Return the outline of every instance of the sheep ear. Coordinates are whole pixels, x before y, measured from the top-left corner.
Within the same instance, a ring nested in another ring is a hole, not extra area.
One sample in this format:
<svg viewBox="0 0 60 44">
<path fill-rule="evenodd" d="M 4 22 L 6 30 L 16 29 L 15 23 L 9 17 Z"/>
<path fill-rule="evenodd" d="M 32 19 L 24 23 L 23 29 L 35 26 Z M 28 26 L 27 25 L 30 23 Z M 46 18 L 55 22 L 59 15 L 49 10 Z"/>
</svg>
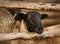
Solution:
<svg viewBox="0 0 60 44">
<path fill-rule="evenodd" d="M 41 18 L 42 19 L 47 18 L 49 16 L 46 14 L 40 14 L 42 15 Z"/>
<path fill-rule="evenodd" d="M 13 19 L 20 21 L 24 18 L 24 14 L 22 13 L 20 13 L 14 16 L 16 17 Z"/>
</svg>

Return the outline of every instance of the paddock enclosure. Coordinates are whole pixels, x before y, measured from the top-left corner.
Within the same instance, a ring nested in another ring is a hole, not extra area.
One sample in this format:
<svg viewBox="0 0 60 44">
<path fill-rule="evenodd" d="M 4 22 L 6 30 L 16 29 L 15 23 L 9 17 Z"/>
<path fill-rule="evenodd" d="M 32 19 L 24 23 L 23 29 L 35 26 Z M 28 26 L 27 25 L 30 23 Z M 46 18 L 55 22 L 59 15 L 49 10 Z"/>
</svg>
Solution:
<svg viewBox="0 0 60 44">
<path fill-rule="evenodd" d="M 44 19 L 41 21 L 44 27 L 50 27 L 51 26 L 57 25 L 60 24 L 60 10 L 35 10 L 35 9 L 25 9 L 23 8 L 21 9 L 20 7 L 19 12 L 22 12 L 22 13 L 27 13 L 27 12 L 32 11 L 34 10 L 34 11 L 37 11 L 41 13 L 48 14 L 48 17 L 46 19 Z M 47 38 L 40 38 L 40 39 L 14 39 L 14 40 L 6 40 L 6 41 L 0 41 L 0 44 L 60 44 L 60 37 L 47 37 Z M 16 33 L 16 32 L 27 32 L 27 30 L 24 31 L 23 29 L 22 30 L 20 29 L 20 24 L 21 22 L 18 22 L 17 23 L 13 20 L 13 16 L 10 15 L 11 13 L 7 10 L 7 8 L 2 8 L 1 6 L 0 11 L 1 12 L 0 14 L 3 14 L 4 15 L 4 14 L 7 15 L 6 17 L 10 17 L 7 19 L 8 20 L 8 22 L 7 22 L 8 26 L 6 28 L 4 27 L 5 29 L 7 28 L 8 29 L 12 28 L 12 30 L 7 30 L 7 31 L 6 30 L 5 31 L 3 31 L 3 33 L 11 33 L 11 32 L 15 32 Z M 1 1 L 11 1 L 12 2 L 12 1 L 25 1 L 25 2 L 35 2 L 36 3 L 36 2 L 43 2 L 43 3 L 56 3 L 56 4 L 60 4 L 60 0 L 1 0 Z M 13 30 L 13 28 L 15 28 L 20 30 Z M 10 8 L 10 9 L 16 9 L 16 8 Z M 9 21 L 12 21 L 9 23 Z M 53 29 L 52 31 L 55 30 Z M 9 14 L 10 16 L 8 16 Z M 17 25 L 15 26 L 15 24 Z M 12 24 L 12 25 L 9 25 Z M 3 30 L 3 27 L 2 27 Z M 12 23 L 12 22 L 14 22 Z M 9 27 L 9 26 L 11 26 Z M 1 31 L 1 29 L 0 30 Z M 60 7 L 60 6 L 59 6 Z M 8 7 L 9 8 L 9 7 Z M 60 8 L 59 8 L 60 9 Z M 4 17 L 3 17 L 4 18 Z M 11 19 L 10 19 L 11 18 Z M 9 24 L 8 23 L 9 23 Z M 14 27 L 15 26 L 15 27 Z M 50 30 L 50 29 L 49 30 Z M 58 30 L 58 29 L 57 29 Z M 1 32 L 2 33 L 2 32 Z"/>
</svg>

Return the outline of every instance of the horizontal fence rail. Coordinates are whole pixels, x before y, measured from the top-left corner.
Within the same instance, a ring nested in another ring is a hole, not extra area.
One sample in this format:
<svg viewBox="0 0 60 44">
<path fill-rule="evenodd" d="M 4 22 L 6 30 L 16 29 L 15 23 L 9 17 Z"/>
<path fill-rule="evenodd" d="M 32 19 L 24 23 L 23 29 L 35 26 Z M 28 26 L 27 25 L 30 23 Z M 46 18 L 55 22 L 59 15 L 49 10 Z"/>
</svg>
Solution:
<svg viewBox="0 0 60 44">
<path fill-rule="evenodd" d="M 38 3 L 34 2 L 28 2 L 16 1 L 0 1 L 0 7 L 11 8 L 18 8 L 27 9 L 40 10 L 60 10 L 60 4 L 58 3 L 48 3 L 36 2 Z"/>
</svg>

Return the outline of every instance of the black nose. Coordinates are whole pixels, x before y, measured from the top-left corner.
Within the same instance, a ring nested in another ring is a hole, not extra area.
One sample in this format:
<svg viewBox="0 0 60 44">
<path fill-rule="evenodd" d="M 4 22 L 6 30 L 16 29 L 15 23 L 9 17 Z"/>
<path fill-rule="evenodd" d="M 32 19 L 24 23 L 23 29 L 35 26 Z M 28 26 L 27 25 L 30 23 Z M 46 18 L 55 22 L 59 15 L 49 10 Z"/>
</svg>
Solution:
<svg viewBox="0 0 60 44">
<path fill-rule="evenodd" d="M 38 28 L 40 29 L 36 29 L 35 32 L 39 34 L 43 33 L 43 28 Z"/>
</svg>

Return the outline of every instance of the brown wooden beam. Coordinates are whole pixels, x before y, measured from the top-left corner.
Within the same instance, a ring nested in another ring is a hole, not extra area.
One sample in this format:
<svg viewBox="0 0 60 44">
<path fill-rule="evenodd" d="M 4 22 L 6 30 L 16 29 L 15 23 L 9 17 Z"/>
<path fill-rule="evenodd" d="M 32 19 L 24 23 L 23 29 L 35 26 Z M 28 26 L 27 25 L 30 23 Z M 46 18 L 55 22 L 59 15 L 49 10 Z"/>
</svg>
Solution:
<svg viewBox="0 0 60 44">
<path fill-rule="evenodd" d="M 60 10 L 60 4 L 54 3 L 48 3 L 36 2 L 38 3 L 32 2 L 28 2 L 16 1 L 0 1 L 0 7 L 11 8 L 22 8 L 29 9 L 42 10 Z"/>
<path fill-rule="evenodd" d="M 20 38 L 26 39 L 30 39 L 38 37 L 38 38 L 42 38 L 53 37 L 60 37 L 60 24 L 52 26 L 49 27 L 45 27 L 44 29 L 44 32 L 41 34 L 34 33 L 24 32 L 18 33 L 20 32 L 15 33 L 17 32 L 13 33 L 0 33 L 0 41 L 8 40 Z"/>
</svg>

